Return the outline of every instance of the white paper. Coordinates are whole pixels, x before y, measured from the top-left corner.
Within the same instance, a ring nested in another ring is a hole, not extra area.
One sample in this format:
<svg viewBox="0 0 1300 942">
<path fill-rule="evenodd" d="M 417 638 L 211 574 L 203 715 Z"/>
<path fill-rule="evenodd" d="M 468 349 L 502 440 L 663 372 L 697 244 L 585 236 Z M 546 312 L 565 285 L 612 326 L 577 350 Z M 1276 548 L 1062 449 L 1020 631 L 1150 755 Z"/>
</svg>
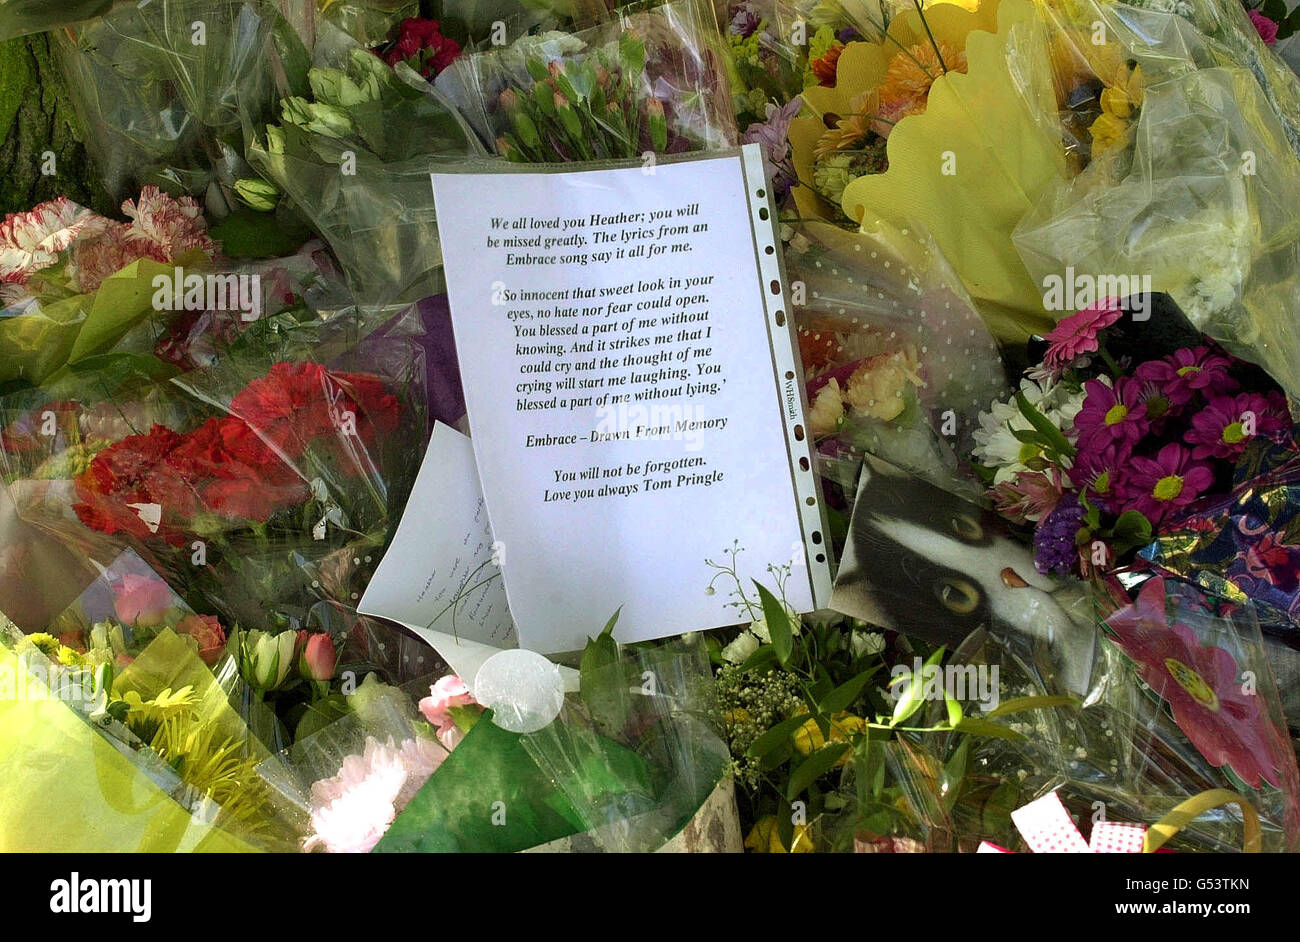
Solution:
<svg viewBox="0 0 1300 942">
<path fill-rule="evenodd" d="M 413 630 L 432 645 L 460 677 L 471 683 L 483 661 L 502 649 L 517 647 L 517 637 L 498 568 L 492 561 L 494 543 L 468 437 L 439 422 L 435 429 L 404 513 L 393 540 L 358 605 L 359 613 L 390 619 Z M 474 586 L 478 586 L 453 607 L 452 602 Z"/>
<path fill-rule="evenodd" d="M 432 175 L 454 328 L 478 467 L 494 532 L 504 550 L 505 584 L 522 646 L 548 653 L 578 650 L 617 608 L 623 610 L 615 636 L 624 641 L 646 640 L 750 620 L 733 606 L 731 577 L 719 578 L 705 560 L 731 563 L 726 551 L 738 540 L 737 573 L 750 598 L 757 598 L 751 579 L 776 589 L 769 565 L 792 567 L 784 592 L 791 607 L 808 612 L 822 605 L 830 591 L 814 474 L 798 464 L 810 447 L 802 440 L 803 404 L 759 150 L 720 157 L 616 170 Z"/>
</svg>

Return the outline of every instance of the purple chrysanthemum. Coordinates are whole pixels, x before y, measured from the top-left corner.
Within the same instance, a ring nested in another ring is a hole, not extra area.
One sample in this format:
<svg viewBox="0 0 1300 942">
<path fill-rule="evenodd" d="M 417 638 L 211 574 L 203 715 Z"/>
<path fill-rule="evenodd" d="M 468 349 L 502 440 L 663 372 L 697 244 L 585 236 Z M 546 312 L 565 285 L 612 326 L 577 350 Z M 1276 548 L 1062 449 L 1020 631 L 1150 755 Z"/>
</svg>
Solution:
<svg viewBox="0 0 1300 942">
<path fill-rule="evenodd" d="M 1074 493 L 1066 493 L 1051 514 L 1039 525 L 1034 535 L 1035 566 L 1041 574 L 1058 573 L 1064 575 L 1074 571 L 1078 563 L 1077 534 L 1083 523 L 1085 512 Z"/>
</svg>

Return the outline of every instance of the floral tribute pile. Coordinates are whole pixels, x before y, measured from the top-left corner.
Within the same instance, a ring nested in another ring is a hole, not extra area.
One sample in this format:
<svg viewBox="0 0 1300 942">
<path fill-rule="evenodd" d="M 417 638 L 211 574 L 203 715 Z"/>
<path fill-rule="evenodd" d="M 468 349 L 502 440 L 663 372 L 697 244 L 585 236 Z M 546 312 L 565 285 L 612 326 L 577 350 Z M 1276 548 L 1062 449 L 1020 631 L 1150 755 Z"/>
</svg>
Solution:
<svg viewBox="0 0 1300 942">
<path fill-rule="evenodd" d="M 106 202 L 0 206 L 0 850 L 369 853 L 557 850 L 917 853 L 1044 849 L 1050 815 L 1100 822 L 1068 839 L 1082 849 L 1300 851 L 1300 425 L 1300 81 L 1284 59 L 1300 16 L 1277 0 L 639 0 L 635 3 L 199 0 L 49 5 L 0 0 L 0 39 L 46 32 Z M 591 611 L 586 650 L 561 660 L 568 682 L 560 715 L 541 731 L 511 732 L 418 634 L 357 609 L 407 505 L 434 422 L 466 427 L 442 265 L 460 247 L 440 242 L 429 172 L 461 162 L 640 166 L 748 145 L 762 150 L 780 241 L 837 586 L 829 610 L 798 614 L 785 601 L 791 566 L 773 559 L 764 584 L 744 584 L 727 534 L 709 586 L 663 585 L 664 592 L 727 592 L 736 626 L 652 643 L 618 644 L 610 612 Z"/>
</svg>

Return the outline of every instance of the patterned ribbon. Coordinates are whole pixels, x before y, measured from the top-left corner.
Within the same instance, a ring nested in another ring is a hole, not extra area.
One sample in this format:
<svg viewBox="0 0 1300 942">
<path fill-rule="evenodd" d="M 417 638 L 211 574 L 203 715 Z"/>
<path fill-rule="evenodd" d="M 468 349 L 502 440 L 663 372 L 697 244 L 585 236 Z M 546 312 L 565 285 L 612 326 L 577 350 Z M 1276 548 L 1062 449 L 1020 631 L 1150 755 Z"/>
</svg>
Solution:
<svg viewBox="0 0 1300 942">
<path fill-rule="evenodd" d="M 1260 852 L 1261 836 L 1258 816 L 1253 806 L 1239 794 L 1223 789 L 1216 789 L 1201 793 L 1181 803 L 1149 829 L 1145 825 L 1104 821 L 1095 823 L 1089 840 L 1085 841 L 1056 792 L 1052 792 L 1011 813 L 1012 821 L 1033 853 L 1151 853 L 1157 850 L 1191 821 L 1205 812 L 1226 804 L 1237 804 L 1241 809 L 1244 828 L 1244 851 L 1250 853 Z M 986 841 L 980 844 L 977 853 L 1012 853 L 1006 849 Z"/>
</svg>

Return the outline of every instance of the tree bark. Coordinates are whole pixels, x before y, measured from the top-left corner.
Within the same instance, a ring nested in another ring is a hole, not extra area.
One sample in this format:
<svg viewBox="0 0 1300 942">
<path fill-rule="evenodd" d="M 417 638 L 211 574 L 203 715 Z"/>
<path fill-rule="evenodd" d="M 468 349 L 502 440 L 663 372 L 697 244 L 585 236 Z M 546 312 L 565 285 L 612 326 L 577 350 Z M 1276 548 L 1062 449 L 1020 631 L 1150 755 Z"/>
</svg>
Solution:
<svg viewBox="0 0 1300 942">
<path fill-rule="evenodd" d="M 63 196 L 102 213 L 113 214 L 115 208 L 81 142 L 79 122 L 67 94 L 65 84 L 52 57 L 48 34 L 35 34 L 0 43 L 0 128 L 5 132 L 0 148 L 0 214 L 27 210 L 37 203 Z"/>
</svg>

